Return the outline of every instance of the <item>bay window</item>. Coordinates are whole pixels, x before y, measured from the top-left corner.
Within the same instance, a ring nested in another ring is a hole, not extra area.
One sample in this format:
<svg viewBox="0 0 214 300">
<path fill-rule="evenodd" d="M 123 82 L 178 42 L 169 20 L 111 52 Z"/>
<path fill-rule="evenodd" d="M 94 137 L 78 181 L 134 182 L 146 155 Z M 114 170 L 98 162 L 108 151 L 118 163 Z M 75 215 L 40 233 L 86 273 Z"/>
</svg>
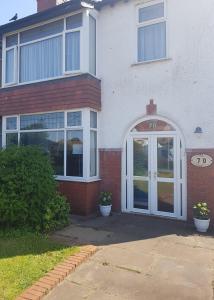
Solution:
<svg viewBox="0 0 214 300">
<path fill-rule="evenodd" d="M 7 35 L 4 39 L 4 78 L 3 82 L 5 86 L 28 83 L 62 77 L 69 74 L 84 72 L 91 72 L 94 76 L 96 73 L 96 34 L 95 29 L 97 21 L 84 11 L 55 21 L 13 34 Z"/>
<path fill-rule="evenodd" d="M 97 112 L 86 109 L 76 111 L 57 112 L 38 114 L 14 116 L 3 117 L 3 146 L 8 147 L 12 145 L 20 145 L 25 146 L 30 145 L 35 146 L 39 146 L 50 159 L 55 173 L 58 179 L 64 179 L 82 181 L 86 181 L 92 177 L 95 178 L 98 176 L 97 167 L 97 158 L 98 154 L 97 147 Z M 90 170 L 88 170 L 88 165 L 90 165 Z"/>
<path fill-rule="evenodd" d="M 138 62 L 143 62 L 162 59 L 166 57 L 166 24 L 165 9 L 165 5 L 164 1 L 155 1 L 146 4 L 139 8 L 138 9 Z"/>
</svg>

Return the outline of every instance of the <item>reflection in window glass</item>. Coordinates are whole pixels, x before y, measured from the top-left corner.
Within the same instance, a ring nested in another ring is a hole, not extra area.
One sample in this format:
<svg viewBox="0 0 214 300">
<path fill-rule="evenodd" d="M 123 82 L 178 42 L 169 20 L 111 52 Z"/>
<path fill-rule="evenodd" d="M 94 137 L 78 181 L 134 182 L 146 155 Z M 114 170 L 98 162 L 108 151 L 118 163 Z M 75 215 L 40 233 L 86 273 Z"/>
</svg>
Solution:
<svg viewBox="0 0 214 300">
<path fill-rule="evenodd" d="M 174 211 L 174 183 L 160 182 L 158 182 L 158 211 L 164 212 L 168 212 L 173 213 Z"/>
<path fill-rule="evenodd" d="M 90 135 L 90 176 L 92 177 L 97 175 L 97 132 L 91 130 Z"/>
<path fill-rule="evenodd" d="M 8 117 L 6 120 L 6 129 L 9 130 L 16 130 L 17 128 L 17 117 Z"/>
<path fill-rule="evenodd" d="M 64 112 L 59 112 L 57 113 L 38 114 L 32 115 L 25 115 L 20 117 L 20 124 L 21 130 L 43 129 L 55 129 L 64 128 Z"/>
<path fill-rule="evenodd" d="M 158 177 L 167 178 L 173 178 L 174 176 L 174 147 L 173 138 L 158 138 L 157 141 L 157 147 L 158 173 Z"/>
<path fill-rule="evenodd" d="M 18 44 L 18 34 L 14 34 L 9 36 L 6 38 L 6 47 L 8 48 L 14 46 Z"/>
<path fill-rule="evenodd" d="M 28 145 L 37 146 L 41 147 L 50 158 L 53 167 L 55 172 L 55 175 L 64 175 L 64 132 L 62 131 L 55 131 L 47 132 L 49 131 L 44 131 L 42 132 L 25 132 L 20 134 L 20 144 L 23 145 L 27 146 Z"/>
<path fill-rule="evenodd" d="M 134 142 L 134 176 L 143 176 L 147 177 L 148 175 L 148 139 L 135 139 Z"/>
<path fill-rule="evenodd" d="M 67 159 L 66 174 L 67 176 L 82 177 L 83 175 L 83 134 L 82 130 L 74 130 L 72 131 L 67 131 Z"/>
<path fill-rule="evenodd" d="M 135 180 L 134 183 L 134 208 L 140 209 L 144 209 L 147 210 L 148 208 L 148 182 L 139 180 L 140 181 Z"/>
<path fill-rule="evenodd" d="M 80 32 L 78 31 L 74 31 L 76 32 L 71 32 L 66 34 L 66 54 L 65 52 L 66 58 L 66 71 L 75 71 L 80 69 Z"/>
<path fill-rule="evenodd" d="M 14 48 L 12 49 L 11 49 L 7 51 L 6 52 L 6 76 L 5 81 L 7 84 L 12 83 L 13 83 L 15 79 L 14 78 L 14 58 L 15 52 Z"/>
<path fill-rule="evenodd" d="M 97 128 L 97 112 L 91 111 L 90 114 L 90 127 L 93 128 Z"/>
<path fill-rule="evenodd" d="M 153 5 L 146 7 L 140 8 L 139 11 L 139 22 L 143 22 L 159 18 L 164 17 L 164 3 L 161 3 Z"/>
<path fill-rule="evenodd" d="M 6 147 L 8 147 L 14 145 L 18 145 L 18 133 L 7 133 L 6 136 Z"/>
<path fill-rule="evenodd" d="M 67 126 L 71 127 L 74 126 L 81 126 L 82 124 L 82 113 L 80 112 L 68 112 L 67 115 Z"/>
<path fill-rule="evenodd" d="M 71 16 L 67 18 L 66 19 L 66 29 L 74 29 L 82 26 L 82 14 L 80 14 L 82 13 Z"/>
</svg>

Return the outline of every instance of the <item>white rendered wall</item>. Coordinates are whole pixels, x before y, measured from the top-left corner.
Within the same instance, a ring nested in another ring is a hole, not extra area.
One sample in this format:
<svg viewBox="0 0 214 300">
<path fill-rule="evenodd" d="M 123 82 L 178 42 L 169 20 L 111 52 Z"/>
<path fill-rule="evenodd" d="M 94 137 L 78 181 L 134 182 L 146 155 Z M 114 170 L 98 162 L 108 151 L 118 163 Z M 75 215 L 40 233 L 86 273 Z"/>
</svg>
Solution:
<svg viewBox="0 0 214 300">
<path fill-rule="evenodd" d="M 132 123 L 146 115 L 146 106 L 152 98 L 158 106 L 158 114 L 174 122 L 181 130 L 185 138 L 186 148 L 214 148 L 214 15 L 214 0 L 167 0 L 168 33 L 169 55 L 169 60 L 145 64 L 133 65 L 136 61 L 137 46 L 136 37 L 137 33 L 136 24 L 137 20 L 136 13 L 136 3 L 144 3 L 131 0 L 127 2 L 122 1 L 112 7 L 108 6 L 99 13 L 98 28 L 98 76 L 102 81 L 102 111 L 100 117 L 100 148 L 122 148 L 125 134 Z M 199 140 L 193 132 L 198 125 L 205 131 Z"/>
</svg>

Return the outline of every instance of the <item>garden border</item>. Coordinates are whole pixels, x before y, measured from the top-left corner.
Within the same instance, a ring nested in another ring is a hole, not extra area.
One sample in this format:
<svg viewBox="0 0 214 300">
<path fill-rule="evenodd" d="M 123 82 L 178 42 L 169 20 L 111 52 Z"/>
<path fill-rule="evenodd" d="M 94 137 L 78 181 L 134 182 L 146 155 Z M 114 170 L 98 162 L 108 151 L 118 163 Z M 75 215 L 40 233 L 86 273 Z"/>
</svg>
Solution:
<svg viewBox="0 0 214 300">
<path fill-rule="evenodd" d="M 81 264 L 90 257 L 97 251 L 97 247 L 92 245 L 88 245 L 86 246 L 82 246 L 80 251 L 76 254 L 70 256 L 55 266 L 54 269 L 49 272 L 43 277 L 41 278 L 30 287 L 25 290 L 21 295 L 16 298 L 16 300 L 40 300 L 58 285 L 62 281 L 73 271 Z"/>
</svg>

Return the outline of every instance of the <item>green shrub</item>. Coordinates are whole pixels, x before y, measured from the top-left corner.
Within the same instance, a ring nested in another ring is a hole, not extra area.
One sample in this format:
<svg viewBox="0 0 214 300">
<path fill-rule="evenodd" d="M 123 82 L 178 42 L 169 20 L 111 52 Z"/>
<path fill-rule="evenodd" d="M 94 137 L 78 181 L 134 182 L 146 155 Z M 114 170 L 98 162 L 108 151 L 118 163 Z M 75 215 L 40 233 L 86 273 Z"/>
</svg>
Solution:
<svg viewBox="0 0 214 300">
<path fill-rule="evenodd" d="M 50 161 L 47 156 L 38 148 L 28 146 L 22 147 L 18 147 L 14 146 L 4 150 L 0 151 L 0 223 L 1 227 L 29 228 L 38 231 L 48 231 L 57 229 L 68 224 L 69 216 L 69 206 L 64 197 L 63 197 L 57 193 L 57 187 Z"/>
</svg>

